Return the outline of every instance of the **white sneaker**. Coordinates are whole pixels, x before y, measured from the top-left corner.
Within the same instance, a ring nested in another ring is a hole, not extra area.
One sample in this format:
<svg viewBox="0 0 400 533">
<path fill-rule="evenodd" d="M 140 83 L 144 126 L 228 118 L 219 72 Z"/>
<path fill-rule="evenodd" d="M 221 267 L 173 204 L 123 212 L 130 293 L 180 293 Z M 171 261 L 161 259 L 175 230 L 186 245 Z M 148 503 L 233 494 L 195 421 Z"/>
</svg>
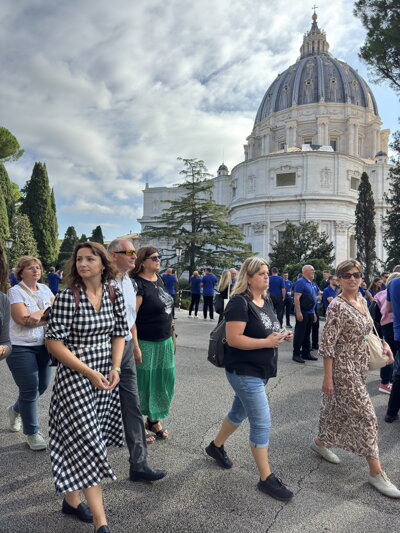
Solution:
<svg viewBox="0 0 400 533">
<path fill-rule="evenodd" d="M 384 495 L 392 498 L 396 498 L 396 499 L 400 498 L 400 491 L 395 485 L 391 483 L 385 472 L 382 471 L 374 477 L 370 476 L 368 478 L 368 482 L 378 491 Z"/>
<path fill-rule="evenodd" d="M 40 432 L 31 435 L 27 435 L 27 443 L 31 450 L 37 451 L 44 450 L 47 448 L 47 444 Z"/>
<path fill-rule="evenodd" d="M 20 414 L 18 413 L 14 410 L 12 405 L 10 405 L 7 409 L 8 414 L 9 418 L 9 429 L 13 432 L 19 432 L 21 428 L 21 424 L 22 422 Z"/>
<path fill-rule="evenodd" d="M 200 318 L 196 315 L 193 317 L 196 319 Z"/>
<path fill-rule="evenodd" d="M 188 318 L 193 318 L 192 315 L 188 315 Z"/>
<path fill-rule="evenodd" d="M 330 449 L 323 445 L 324 446 L 317 445 L 314 440 L 310 445 L 310 447 L 313 451 L 319 455 L 327 461 L 334 464 L 339 464 L 340 460 L 338 456 L 331 451 Z"/>
</svg>

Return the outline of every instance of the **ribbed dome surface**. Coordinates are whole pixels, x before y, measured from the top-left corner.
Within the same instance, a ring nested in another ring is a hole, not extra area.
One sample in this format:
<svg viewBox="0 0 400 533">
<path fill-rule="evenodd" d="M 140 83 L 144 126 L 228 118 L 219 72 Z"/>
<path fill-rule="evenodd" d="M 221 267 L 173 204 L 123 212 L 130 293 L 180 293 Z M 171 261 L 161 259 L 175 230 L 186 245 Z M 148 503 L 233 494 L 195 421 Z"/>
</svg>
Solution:
<svg viewBox="0 0 400 533">
<path fill-rule="evenodd" d="M 347 64 L 335 58 L 328 52 L 329 46 L 327 42 L 325 33 L 319 29 L 314 14 L 311 29 L 305 36 L 301 50 L 301 56 L 297 62 L 279 75 L 266 92 L 256 115 L 255 124 L 276 112 L 296 106 L 323 102 L 332 103 L 349 103 L 365 108 L 369 108 L 378 116 L 378 109 L 372 92 L 362 77 L 352 68 Z"/>
</svg>

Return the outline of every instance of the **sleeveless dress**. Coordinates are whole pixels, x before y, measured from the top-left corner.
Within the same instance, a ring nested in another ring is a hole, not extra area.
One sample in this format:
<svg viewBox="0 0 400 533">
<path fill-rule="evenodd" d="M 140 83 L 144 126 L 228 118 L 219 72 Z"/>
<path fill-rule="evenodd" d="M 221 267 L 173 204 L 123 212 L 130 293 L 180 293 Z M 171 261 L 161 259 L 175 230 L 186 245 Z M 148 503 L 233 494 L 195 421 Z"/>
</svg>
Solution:
<svg viewBox="0 0 400 533">
<path fill-rule="evenodd" d="M 318 438 L 328 446 L 345 449 L 365 458 L 379 459 L 376 414 L 366 387 L 366 382 L 368 371 L 369 355 L 365 337 L 372 331 L 372 321 L 369 314 L 365 315 L 338 295 L 330 304 L 327 310 L 326 322 L 320 344 L 319 355 L 333 358 L 333 370 L 334 394 L 330 396 L 322 393 Z"/>
<path fill-rule="evenodd" d="M 95 388 L 88 379 L 76 371 L 59 363 L 56 372 L 50 406 L 49 435 L 49 446 L 56 491 L 61 493 L 91 487 L 100 483 L 103 477 L 116 478 L 108 462 L 107 455 L 107 445 L 123 446 L 123 431 L 118 386 L 109 392 Z M 63 341 L 72 353 L 91 368 L 100 372 L 107 377 L 111 367 L 111 336 L 125 337 L 129 333 L 123 298 L 117 287 L 114 307 L 104 284 L 101 310 L 97 313 L 81 288 L 79 305 L 76 310 L 74 297 L 70 289 L 64 290 L 57 295 L 53 305 L 46 335 L 47 339 Z"/>
</svg>

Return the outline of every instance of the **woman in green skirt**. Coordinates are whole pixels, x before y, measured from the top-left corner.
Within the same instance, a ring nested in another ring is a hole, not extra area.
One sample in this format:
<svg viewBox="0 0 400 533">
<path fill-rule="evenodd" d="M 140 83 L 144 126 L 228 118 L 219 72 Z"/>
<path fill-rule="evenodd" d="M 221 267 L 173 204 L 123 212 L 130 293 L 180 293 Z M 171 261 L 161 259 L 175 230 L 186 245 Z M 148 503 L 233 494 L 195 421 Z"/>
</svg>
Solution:
<svg viewBox="0 0 400 533">
<path fill-rule="evenodd" d="M 137 286 L 136 308 L 137 312 L 136 325 L 138 342 L 142 357 L 141 362 L 137 363 L 137 380 L 142 413 L 147 416 L 146 428 L 155 434 L 157 438 L 163 439 L 168 438 L 168 431 L 162 427 L 160 419 L 168 416 L 174 390 L 175 379 L 174 346 L 171 334 L 172 328 L 172 311 L 174 303 L 173 298 L 167 293 L 163 282 L 159 275 L 161 257 L 154 246 L 144 246 L 139 249 L 135 265 L 131 275 Z"/>
</svg>

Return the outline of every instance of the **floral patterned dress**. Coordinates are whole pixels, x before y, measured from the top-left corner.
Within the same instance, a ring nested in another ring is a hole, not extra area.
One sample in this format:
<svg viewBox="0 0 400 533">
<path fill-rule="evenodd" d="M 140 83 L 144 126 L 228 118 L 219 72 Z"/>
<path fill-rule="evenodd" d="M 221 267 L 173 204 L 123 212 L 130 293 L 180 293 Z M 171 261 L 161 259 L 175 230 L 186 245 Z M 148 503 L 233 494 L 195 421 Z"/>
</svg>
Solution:
<svg viewBox="0 0 400 533">
<path fill-rule="evenodd" d="M 319 438 L 326 446 L 341 448 L 355 453 L 363 457 L 375 459 L 379 458 L 377 439 L 377 418 L 366 387 L 369 358 L 365 336 L 371 332 L 372 326 L 372 321 L 368 314 L 363 314 L 355 307 L 339 296 L 332 301 L 327 310 L 326 321 L 320 345 L 319 354 L 325 358 L 333 358 L 333 372 L 334 394 L 330 396 L 323 393 L 322 398 L 319 426 Z"/>
</svg>

